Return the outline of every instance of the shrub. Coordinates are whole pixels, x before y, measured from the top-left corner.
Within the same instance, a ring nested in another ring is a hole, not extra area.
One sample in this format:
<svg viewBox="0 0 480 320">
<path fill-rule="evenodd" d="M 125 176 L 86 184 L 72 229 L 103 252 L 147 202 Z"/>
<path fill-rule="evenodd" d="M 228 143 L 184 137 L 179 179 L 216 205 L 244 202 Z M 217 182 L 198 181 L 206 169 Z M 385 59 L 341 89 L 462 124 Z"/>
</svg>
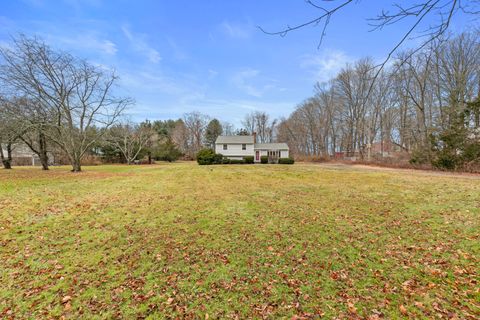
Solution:
<svg viewBox="0 0 480 320">
<path fill-rule="evenodd" d="M 197 154 L 196 158 L 199 165 L 209 165 L 214 164 L 216 159 L 216 155 L 214 151 L 211 149 L 201 149 Z"/>
<path fill-rule="evenodd" d="M 224 159 L 224 156 L 221 154 L 215 154 L 214 159 L 213 165 L 214 164 L 222 164 Z"/>
<path fill-rule="evenodd" d="M 268 156 L 261 156 L 261 157 L 260 159 L 262 164 L 268 164 Z"/>
<path fill-rule="evenodd" d="M 244 159 L 244 163 L 249 164 L 253 164 L 254 162 L 254 157 L 252 156 L 245 156 Z"/>
<path fill-rule="evenodd" d="M 169 139 L 166 143 L 159 145 L 157 149 L 153 151 L 153 158 L 156 160 L 172 162 L 177 160 L 182 156 L 182 152 L 178 149 L 177 148 L 173 142 Z"/>
<path fill-rule="evenodd" d="M 230 160 L 230 164 L 243 164 L 245 163 L 244 160 L 232 159 Z"/>
<path fill-rule="evenodd" d="M 230 164 L 231 162 L 231 160 L 227 158 L 223 158 L 222 160 L 222 164 Z"/>
<path fill-rule="evenodd" d="M 457 165 L 457 159 L 455 155 L 450 154 L 446 152 L 442 152 L 436 157 L 438 158 L 432 161 L 432 165 L 437 168 L 443 170 L 452 170 L 456 169 Z"/>
<path fill-rule="evenodd" d="M 289 157 L 290 158 L 280 158 L 278 162 L 280 164 L 294 164 L 294 159 Z"/>
</svg>

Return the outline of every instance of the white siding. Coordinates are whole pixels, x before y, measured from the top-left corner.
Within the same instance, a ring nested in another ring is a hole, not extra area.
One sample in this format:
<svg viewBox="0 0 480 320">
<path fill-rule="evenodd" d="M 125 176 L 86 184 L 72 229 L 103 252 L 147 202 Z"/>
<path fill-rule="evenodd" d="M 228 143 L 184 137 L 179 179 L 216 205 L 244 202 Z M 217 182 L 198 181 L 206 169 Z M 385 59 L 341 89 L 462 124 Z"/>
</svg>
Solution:
<svg viewBox="0 0 480 320">
<path fill-rule="evenodd" d="M 240 157 L 249 156 L 254 156 L 254 145 L 252 144 L 246 144 L 246 150 L 242 150 L 242 144 L 227 144 L 227 150 L 223 150 L 223 144 L 216 144 L 215 148 L 215 152 L 218 154 L 219 153 L 227 157 L 234 156 Z"/>
<path fill-rule="evenodd" d="M 280 157 L 283 158 L 288 158 L 289 156 L 289 151 L 287 150 L 281 150 L 281 154 Z"/>
</svg>

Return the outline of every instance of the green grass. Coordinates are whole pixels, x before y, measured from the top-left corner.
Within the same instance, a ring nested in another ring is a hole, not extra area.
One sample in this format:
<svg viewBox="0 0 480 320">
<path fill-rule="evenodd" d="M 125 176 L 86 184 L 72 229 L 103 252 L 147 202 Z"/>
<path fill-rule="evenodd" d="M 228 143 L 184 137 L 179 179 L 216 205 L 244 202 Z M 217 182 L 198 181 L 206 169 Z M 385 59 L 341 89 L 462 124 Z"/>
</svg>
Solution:
<svg viewBox="0 0 480 320">
<path fill-rule="evenodd" d="M 86 167 L 84 173 L 72 174 L 65 168 L 53 168 L 49 173 L 27 167 L 0 171 L 0 318 L 75 318 L 96 319 L 127 318 L 210 318 L 282 318 L 322 316 L 326 318 L 441 318 L 474 319 L 480 316 L 480 178 L 444 176 L 408 171 L 377 171 L 347 168 L 339 170 L 316 165 L 246 165 L 200 166 L 190 163 L 148 166 L 110 166 Z"/>
</svg>

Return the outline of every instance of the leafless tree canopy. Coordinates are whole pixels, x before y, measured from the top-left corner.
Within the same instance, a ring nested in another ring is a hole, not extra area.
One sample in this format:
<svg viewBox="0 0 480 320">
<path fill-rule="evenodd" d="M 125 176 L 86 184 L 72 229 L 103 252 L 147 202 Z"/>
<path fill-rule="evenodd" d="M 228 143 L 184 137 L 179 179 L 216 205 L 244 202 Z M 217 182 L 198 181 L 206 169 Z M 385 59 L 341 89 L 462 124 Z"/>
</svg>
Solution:
<svg viewBox="0 0 480 320">
<path fill-rule="evenodd" d="M 155 132 L 151 126 L 133 123 L 132 121 L 125 121 L 124 123 L 120 123 L 113 126 L 109 129 L 106 138 L 107 142 L 120 151 L 129 165 L 132 163 L 146 146 L 155 134 Z"/>
<path fill-rule="evenodd" d="M 276 119 L 271 120 L 269 115 L 266 112 L 258 111 L 247 114 L 242 122 L 242 124 L 249 134 L 253 134 L 255 132 L 257 135 L 257 143 L 268 143 L 273 142 L 274 138 L 275 128 L 277 123 Z"/>
<path fill-rule="evenodd" d="M 118 98 L 113 93 L 117 78 L 114 73 L 92 65 L 86 61 L 78 59 L 65 52 L 55 51 L 39 39 L 20 36 L 14 39 L 12 48 L 4 47 L 0 49 L 0 56 L 5 60 L 1 68 L 0 78 L 7 95 L 24 99 L 35 106 L 47 121 L 42 123 L 48 138 L 64 151 L 70 160 L 74 171 L 81 171 L 80 163 L 85 154 L 103 134 L 105 130 L 101 130 L 113 125 L 122 112 L 132 101 L 127 98 Z"/>
<path fill-rule="evenodd" d="M 478 104 L 480 93 L 480 44 L 478 32 L 468 32 L 457 36 L 432 43 L 429 47 L 414 53 L 410 51 L 399 53 L 392 66 L 383 70 L 374 82 L 373 62 L 369 59 L 363 59 L 342 69 L 336 77 L 327 83 L 317 84 L 315 88 L 316 94 L 299 105 L 289 117 L 281 121 L 277 129 L 278 139 L 289 141 L 293 152 L 298 155 L 321 157 L 331 157 L 338 151 L 350 156 L 357 155 L 366 157 L 370 146 L 377 144 L 379 155 L 390 150 L 395 146 L 411 155 L 419 150 L 428 162 L 431 150 L 440 150 L 446 147 L 445 140 L 439 145 L 431 142 L 441 140 L 442 134 L 454 132 L 464 132 L 463 139 L 459 144 L 467 144 L 469 140 L 475 145 L 480 145 L 480 111 L 478 107 L 472 108 L 472 101 Z M 461 148 L 452 150 L 454 154 L 463 152 Z"/>
<path fill-rule="evenodd" d="M 380 30 L 393 25 L 401 21 L 408 21 L 408 24 L 403 34 L 392 46 L 391 50 L 386 54 L 386 58 L 380 64 L 372 66 L 378 68 L 373 78 L 377 78 L 387 63 L 401 47 L 406 41 L 413 38 L 420 39 L 420 43 L 415 49 L 408 53 L 407 58 L 438 40 L 444 36 L 449 28 L 454 17 L 460 13 L 470 16 L 475 17 L 480 14 L 480 1 L 476 0 L 425 0 L 410 4 L 401 4 L 397 2 L 390 2 L 388 7 L 385 9 L 386 1 L 377 1 L 379 8 L 379 13 L 368 20 L 368 24 L 372 27 L 372 31 Z M 319 13 L 315 18 L 292 26 L 288 25 L 283 29 L 275 31 L 270 31 L 263 28 L 259 27 L 264 33 L 271 35 L 278 35 L 283 37 L 292 32 L 309 26 L 318 27 L 321 29 L 318 46 L 320 47 L 325 37 L 329 23 L 334 16 L 340 14 L 342 10 L 349 6 L 356 5 L 361 6 L 363 1 L 345 0 L 319 0 L 317 1 L 311 0 L 304 1 Z M 432 18 L 435 23 L 424 26 L 423 24 L 427 18 Z"/>
</svg>

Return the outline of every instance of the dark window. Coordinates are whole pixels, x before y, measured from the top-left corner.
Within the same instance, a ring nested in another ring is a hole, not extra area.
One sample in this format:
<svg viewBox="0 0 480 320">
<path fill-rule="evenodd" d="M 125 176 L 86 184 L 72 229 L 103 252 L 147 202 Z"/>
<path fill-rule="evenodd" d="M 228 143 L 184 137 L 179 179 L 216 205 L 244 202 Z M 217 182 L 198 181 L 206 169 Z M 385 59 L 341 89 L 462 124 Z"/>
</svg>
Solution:
<svg viewBox="0 0 480 320">
<path fill-rule="evenodd" d="M 242 150 L 246 150 L 246 144 L 242 144 Z"/>
<path fill-rule="evenodd" d="M 227 144 L 223 144 L 223 150 L 227 150 Z"/>
</svg>

